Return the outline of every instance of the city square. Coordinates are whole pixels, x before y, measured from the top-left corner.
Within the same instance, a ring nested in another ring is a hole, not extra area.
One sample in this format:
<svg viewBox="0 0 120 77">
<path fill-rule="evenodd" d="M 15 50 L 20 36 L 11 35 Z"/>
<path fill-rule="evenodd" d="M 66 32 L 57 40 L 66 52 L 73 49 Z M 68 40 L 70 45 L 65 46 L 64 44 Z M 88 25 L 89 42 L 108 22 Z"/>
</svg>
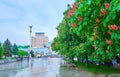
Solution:
<svg viewBox="0 0 120 77">
<path fill-rule="evenodd" d="M 120 0 L 51 0 L 53 1 L 47 0 L 0 0 L 0 29 L 0 77 L 120 77 Z"/>
</svg>

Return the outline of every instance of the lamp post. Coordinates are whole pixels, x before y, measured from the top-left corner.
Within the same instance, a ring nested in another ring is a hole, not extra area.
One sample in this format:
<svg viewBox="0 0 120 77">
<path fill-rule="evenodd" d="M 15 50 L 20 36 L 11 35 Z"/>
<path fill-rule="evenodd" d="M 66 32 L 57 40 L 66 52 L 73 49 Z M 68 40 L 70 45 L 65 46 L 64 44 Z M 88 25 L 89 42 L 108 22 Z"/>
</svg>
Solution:
<svg viewBox="0 0 120 77">
<path fill-rule="evenodd" d="M 31 43 L 31 39 L 32 35 L 31 37 L 32 33 L 32 26 L 28 26 L 30 27 L 30 32 L 29 30 L 30 34 L 30 50 L 32 46 Z"/>
<path fill-rule="evenodd" d="M 30 30 L 29 29 L 30 37 L 30 46 L 29 55 L 32 49 L 32 42 L 31 44 L 32 38 L 32 26 L 29 26 Z"/>
</svg>

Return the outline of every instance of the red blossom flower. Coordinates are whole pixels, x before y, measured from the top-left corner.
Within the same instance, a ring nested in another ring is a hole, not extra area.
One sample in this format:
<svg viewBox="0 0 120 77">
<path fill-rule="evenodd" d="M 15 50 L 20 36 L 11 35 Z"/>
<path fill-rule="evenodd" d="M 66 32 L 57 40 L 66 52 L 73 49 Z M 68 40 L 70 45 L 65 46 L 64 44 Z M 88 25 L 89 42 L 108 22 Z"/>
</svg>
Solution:
<svg viewBox="0 0 120 77">
<path fill-rule="evenodd" d="M 73 16 L 74 12 L 77 8 L 78 7 L 73 4 L 72 6 L 73 6 L 72 10 L 68 10 L 68 16 Z"/>
<path fill-rule="evenodd" d="M 107 26 L 109 27 L 107 28 L 112 29 L 112 26 L 110 25 Z"/>
<path fill-rule="evenodd" d="M 106 3 L 104 4 L 106 9 L 108 9 L 110 4 L 108 3 Z"/>
<path fill-rule="evenodd" d="M 69 18 L 69 16 L 65 16 L 65 18 Z"/>
<path fill-rule="evenodd" d="M 80 5 L 80 2 L 78 2 L 74 3 L 78 6 Z"/>
<path fill-rule="evenodd" d="M 75 29 L 77 27 L 77 23 L 74 23 L 73 26 Z"/>
<path fill-rule="evenodd" d="M 103 14 L 101 12 L 100 17 L 101 17 L 105 14 Z"/>
<path fill-rule="evenodd" d="M 77 17 L 78 22 L 79 21 L 83 19 L 80 15 L 79 17 Z"/>
<path fill-rule="evenodd" d="M 106 43 L 110 45 L 114 43 L 110 40 L 106 39 Z"/>
<path fill-rule="evenodd" d="M 108 32 L 109 35 L 113 34 L 111 33 L 113 32 Z"/>
<path fill-rule="evenodd" d="M 102 14 L 108 14 L 108 12 L 103 9 L 101 10 Z"/>
<path fill-rule="evenodd" d="M 120 28 L 116 25 L 108 25 L 108 28 L 114 30 L 118 30 Z"/>
<path fill-rule="evenodd" d="M 98 19 L 96 19 L 96 22 L 99 23 L 101 21 Z"/>
<path fill-rule="evenodd" d="M 73 5 L 73 10 L 74 12 L 77 8 L 78 7 L 73 4 L 72 7 Z"/>
<path fill-rule="evenodd" d="M 103 8 L 101 11 L 104 15 L 105 11 Z"/>
<path fill-rule="evenodd" d="M 109 50 L 106 50 L 106 53 L 109 53 Z"/>
<path fill-rule="evenodd" d="M 73 16 L 74 12 L 73 10 L 69 10 L 68 12 L 68 16 Z"/>
</svg>

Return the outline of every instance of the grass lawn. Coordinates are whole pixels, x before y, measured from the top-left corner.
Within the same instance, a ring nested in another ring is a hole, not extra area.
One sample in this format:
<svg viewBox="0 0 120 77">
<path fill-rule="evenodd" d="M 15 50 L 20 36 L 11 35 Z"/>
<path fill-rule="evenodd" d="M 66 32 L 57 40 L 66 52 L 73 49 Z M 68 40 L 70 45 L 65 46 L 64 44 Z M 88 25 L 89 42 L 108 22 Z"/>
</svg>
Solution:
<svg viewBox="0 0 120 77">
<path fill-rule="evenodd" d="M 86 71 L 97 74 L 107 74 L 116 73 L 120 73 L 120 69 L 116 69 L 111 67 L 104 66 L 92 64 L 89 64 L 87 67 L 85 63 L 81 63 L 75 62 L 75 64 L 76 66 L 81 68 Z"/>
<path fill-rule="evenodd" d="M 1 59 L 0 60 L 6 60 L 3 58 Z"/>
</svg>

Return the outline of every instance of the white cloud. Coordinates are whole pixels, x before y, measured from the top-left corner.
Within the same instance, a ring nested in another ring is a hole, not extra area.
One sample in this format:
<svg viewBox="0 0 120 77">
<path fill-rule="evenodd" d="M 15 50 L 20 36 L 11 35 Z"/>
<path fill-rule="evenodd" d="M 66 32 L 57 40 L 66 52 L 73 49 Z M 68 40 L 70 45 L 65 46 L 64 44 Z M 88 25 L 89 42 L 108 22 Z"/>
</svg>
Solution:
<svg viewBox="0 0 120 77">
<path fill-rule="evenodd" d="M 24 44 L 29 44 L 29 26 L 32 25 L 33 25 L 33 36 L 35 32 L 45 32 L 46 34 L 49 38 L 51 40 L 55 37 L 57 33 L 56 29 L 57 25 L 61 22 L 63 15 L 62 15 L 65 9 L 66 11 L 67 5 L 68 3 L 72 3 L 74 1 L 70 0 L 38 0 L 0 0 L 0 10 L 3 10 L 0 13 L 0 24 L 1 28 L 0 29 L 0 41 L 2 41 L 2 42 L 7 38 L 8 38 L 13 42 L 11 43 Z"/>
</svg>

